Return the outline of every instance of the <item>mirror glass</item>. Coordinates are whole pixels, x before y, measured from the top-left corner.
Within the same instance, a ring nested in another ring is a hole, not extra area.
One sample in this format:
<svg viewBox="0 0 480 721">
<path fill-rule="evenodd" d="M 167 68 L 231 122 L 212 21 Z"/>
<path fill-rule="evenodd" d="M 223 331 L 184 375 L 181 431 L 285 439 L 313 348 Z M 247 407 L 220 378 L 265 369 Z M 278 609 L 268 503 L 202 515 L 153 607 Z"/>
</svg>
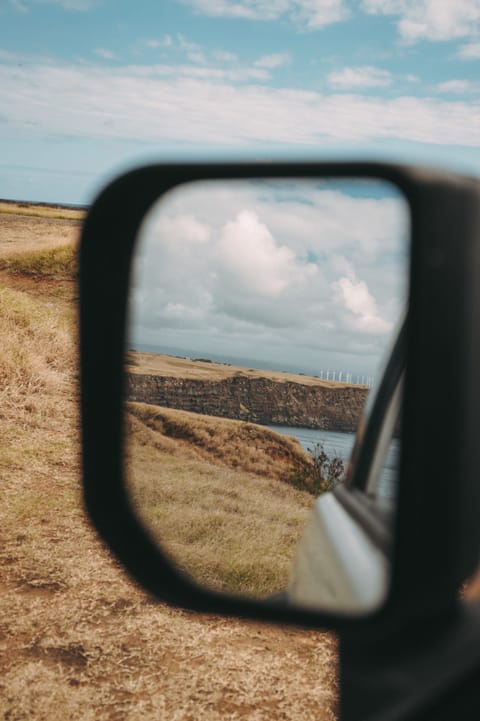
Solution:
<svg viewBox="0 0 480 721">
<path fill-rule="evenodd" d="M 234 594 L 356 613 L 370 611 L 382 601 L 388 586 L 388 553 L 378 545 L 342 498 L 368 499 L 368 507 L 388 527 L 395 498 L 398 457 L 398 391 L 389 406 L 390 423 L 380 436 L 369 486 L 355 490 L 355 473 L 348 461 L 367 397 L 377 383 L 383 357 L 392 346 L 407 303 L 410 228 L 408 203 L 396 187 L 384 181 L 364 178 L 266 179 L 199 181 L 182 185 L 162 196 L 147 214 L 139 232 L 131 284 L 126 354 L 126 465 L 128 490 L 137 513 L 151 534 L 182 570 L 204 586 Z"/>
</svg>

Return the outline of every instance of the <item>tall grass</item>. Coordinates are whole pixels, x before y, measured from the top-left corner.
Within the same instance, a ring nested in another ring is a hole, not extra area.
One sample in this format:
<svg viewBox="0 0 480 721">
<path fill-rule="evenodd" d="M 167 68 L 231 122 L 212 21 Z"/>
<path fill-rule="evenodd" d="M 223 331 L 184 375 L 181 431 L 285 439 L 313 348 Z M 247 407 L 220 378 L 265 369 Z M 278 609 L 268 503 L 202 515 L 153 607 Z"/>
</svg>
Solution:
<svg viewBox="0 0 480 721">
<path fill-rule="evenodd" d="M 15 275 L 20 275 L 48 279 L 75 280 L 77 273 L 77 262 L 76 251 L 72 245 L 68 244 L 39 251 L 24 252 L 10 255 L 4 258 L 0 259 L 0 269 L 6 270 Z"/>
<path fill-rule="evenodd" d="M 306 462 L 305 454 L 297 441 L 251 423 L 210 417 L 131 402 L 129 409 L 128 428 L 129 448 L 128 481 L 137 511 L 152 533 L 182 568 L 199 582 L 220 590 L 263 598 L 286 589 L 297 543 L 307 520 L 313 500 L 311 494 L 292 487 L 289 483 L 292 462 Z"/>
<path fill-rule="evenodd" d="M 0 417 L 5 417 L 13 414 L 17 420 L 25 414 L 35 413 L 44 417 L 58 410 L 58 401 L 48 400 L 53 396 L 57 395 L 59 390 L 69 382 L 74 363 L 74 356 L 72 344 L 72 335 L 74 316 L 72 309 L 53 309 L 49 303 L 8 287 L 1 287 L 0 292 L 0 335 L 2 342 L 0 357 Z"/>
</svg>

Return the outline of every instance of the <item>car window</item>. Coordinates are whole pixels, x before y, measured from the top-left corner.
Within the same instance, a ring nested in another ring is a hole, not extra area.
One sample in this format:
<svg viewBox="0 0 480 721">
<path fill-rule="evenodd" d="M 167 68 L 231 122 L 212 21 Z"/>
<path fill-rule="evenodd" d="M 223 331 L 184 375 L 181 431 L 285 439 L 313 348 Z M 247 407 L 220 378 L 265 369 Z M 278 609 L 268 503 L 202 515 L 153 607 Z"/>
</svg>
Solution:
<svg viewBox="0 0 480 721">
<path fill-rule="evenodd" d="M 372 456 L 371 467 L 366 488 L 367 495 L 381 504 L 391 505 L 395 499 L 398 479 L 400 456 L 400 442 L 399 425 L 401 408 L 403 381 L 400 381 L 394 390 L 385 417 L 384 422 L 380 430 L 375 450 Z"/>
</svg>

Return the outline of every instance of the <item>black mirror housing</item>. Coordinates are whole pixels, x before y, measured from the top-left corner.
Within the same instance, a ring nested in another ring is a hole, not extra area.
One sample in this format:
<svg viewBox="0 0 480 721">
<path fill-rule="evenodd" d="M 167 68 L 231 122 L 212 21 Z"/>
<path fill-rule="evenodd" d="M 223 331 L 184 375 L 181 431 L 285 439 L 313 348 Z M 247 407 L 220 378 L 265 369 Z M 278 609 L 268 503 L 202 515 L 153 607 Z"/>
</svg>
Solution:
<svg viewBox="0 0 480 721">
<path fill-rule="evenodd" d="M 476 368 L 480 352 L 480 182 L 446 173 L 416 168 L 372 163 L 257 163 L 230 165 L 159 165 L 137 169 L 117 179 L 98 196 L 85 221 L 80 250 L 80 327 L 84 493 L 87 511 L 102 537 L 136 580 L 157 598 L 195 610 L 334 629 L 342 633 L 371 632 L 410 617 L 424 615 L 431 607 L 444 608 L 455 605 L 460 584 L 472 573 L 478 562 L 480 488 L 477 479 L 480 449 L 476 434 L 480 424 L 480 378 Z M 372 178 L 394 183 L 404 195 L 410 207 L 412 229 L 402 425 L 402 447 L 390 590 L 383 607 L 366 618 L 299 610 L 268 603 L 240 599 L 205 590 L 188 580 L 155 545 L 135 515 L 126 492 L 123 465 L 123 414 L 124 380 L 123 366 L 129 277 L 137 233 L 147 211 L 163 193 L 184 182 L 205 179 L 261 178 Z"/>
</svg>

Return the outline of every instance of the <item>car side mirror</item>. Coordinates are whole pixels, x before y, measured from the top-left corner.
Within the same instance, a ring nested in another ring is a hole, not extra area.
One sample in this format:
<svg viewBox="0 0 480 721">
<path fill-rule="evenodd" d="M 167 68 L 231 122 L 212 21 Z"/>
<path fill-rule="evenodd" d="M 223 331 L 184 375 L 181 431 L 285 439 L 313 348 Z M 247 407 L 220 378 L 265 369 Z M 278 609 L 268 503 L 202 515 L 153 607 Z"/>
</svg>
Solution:
<svg viewBox="0 0 480 721">
<path fill-rule="evenodd" d="M 477 294 L 479 183 L 471 179 L 414 168 L 373 164 L 259 164 L 151 166 L 126 174 L 107 187 L 92 206 L 85 223 L 80 252 L 82 410 L 84 487 L 87 509 L 97 529 L 132 575 L 156 597 L 191 609 L 333 628 L 339 630 L 384 624 L 423 612 L 431 603 L 449 605 L 478 561 L 477 490 L 479 391 L 475 362 L 480 346 Z M 357 430 L 344 479 L 331 457 L 304 454 L 295 442 L 274 440 L 261 424 L 286 426 Z M 234 468 L 254 464 L 253 455 L 264 463 L 262 493 L 269 517 L 276 515 L 275 531 L 260 514 L 256 526 L 233 526 L 260 505 L 258 496 L 248 496 L 242 508 L 240 495 L 256 478 L 233 478 Z M 345 366 L 345 356 L 378 356 L 389 347 L 383 373 L 363 358 L 364 365 Z M 276 554 L 291 571 L 268 582 Z M 284 475 L 295 462 L 297 488 L 287 492 Z M 237 450 L 221 462 L 217 458 L 233 436 Z M 260 541 L 256 532 L 266 528 L 274 542 Z M 220 507 L 230 492 L 230 511 L 221 517 Z M 190 444 L 182 456 L 171 438 Z M 285 527 L 296 527 L 292 542 L 285 540 Z M 213 534 L 205 546 L 195 542 L 200 534 Z M 361 275 L 350 259 L 363 263 Z M 256 567 L 262 579 L 250 582 Z M 223 553 L 235 545 L 237 556 Z M 207 560 L 207 545 L 215 550 Z"/>
</svg>

